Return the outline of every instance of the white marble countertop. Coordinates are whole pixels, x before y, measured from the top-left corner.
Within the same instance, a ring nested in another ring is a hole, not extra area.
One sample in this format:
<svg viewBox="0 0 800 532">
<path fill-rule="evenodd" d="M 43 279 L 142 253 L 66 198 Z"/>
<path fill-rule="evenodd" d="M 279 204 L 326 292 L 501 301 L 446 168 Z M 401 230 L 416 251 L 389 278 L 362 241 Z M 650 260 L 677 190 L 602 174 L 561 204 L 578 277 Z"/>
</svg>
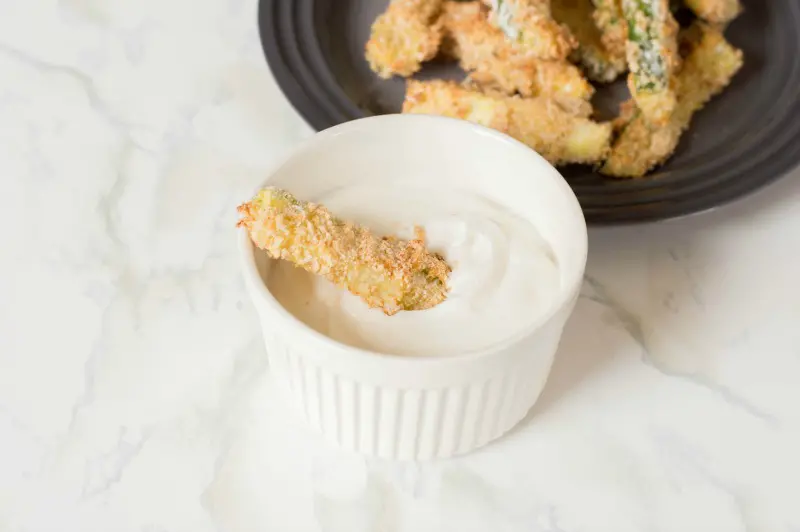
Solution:
<svg viewBox="0 0 800 532">
<path fill-rule="evenodd" d="M 461 459 L 416 465 L 376 462 L 330 449 L 287 416 L 276 398 L 253 309 L 245 296 L 235 254 L 234 209 L 288 148 L 311 133 L 283 99 L 264 64 L 255 26 L 255 0 L 6 0 L 0 3 L 0 532 L 406 531 L 579 532 L 795 532 L 800 530 L 800 254 L 800 172 L 743 201 L 710 214 L 658 225 L 592 231 L 586 287 L 569 325 L 544 395 L 522 426 L 486 449 Z"/>
</svg>

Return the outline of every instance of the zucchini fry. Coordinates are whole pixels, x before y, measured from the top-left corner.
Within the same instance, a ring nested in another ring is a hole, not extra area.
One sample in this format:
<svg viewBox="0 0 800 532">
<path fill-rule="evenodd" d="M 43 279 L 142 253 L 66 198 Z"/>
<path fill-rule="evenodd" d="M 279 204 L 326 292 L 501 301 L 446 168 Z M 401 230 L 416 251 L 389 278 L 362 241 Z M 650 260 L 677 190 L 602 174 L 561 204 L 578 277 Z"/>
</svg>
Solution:
<svg viewBox="0 0 800 532">
<path fill-rule="evenodd" d="M 594 9 L 592 0 L 552 0 L 552 12 L 554 19 L 568 27 L 579 43 L 578 48 L 575 54 L 578 62 L 582 65 L 589 78 L 599 82 L 611 82 L 627 69 L 624 45 L 617 47 L 616 53 L 609 50 L 603 42 L 602 35 L 593 17 Z"/>
<path fill-rule="evenodd" d="M 422 63 L 436 56 L 441 40 L 441 30 L 436 21 L 443 0 L 392 0 L 386 11 L 377 18 L 371 28 L 371 36 L 365 47 L 367 59 L 371 68 L 379 77 L 387 79 L 394 75 L 407 77 L 418 71 Z"/>
<path fill-rule="evenodd" d="M 738 16 L 743 9 L 739 0 L 685 0 L 686 5 L 699 17 L 713 24 L 725 25 Z"/>
<path fill-rule="evenodd" d="M 530 98 L 511 97 L 500 94 L 484 93 L 466 88 L 453 82 L 438 80 L 424 82 L 411 80 L 407 84 L 406 98 L 403 107 L 403 113 L 433 114 L 468 120 L 506 133 L 529 146 L 553 164 L 580 163 L 597 163 L 605 157 L 609 149 L 612 128 L 610 123 L 597 123 L 589 119 L 591 108 L 587 101 L 572 109 L 567 109 L 557 100 L 542 97 Z"/>
<path fill-rule="evenodd" d="M 676 106 L 676 100 L 673 74 L 677 69 L 679 61 L 677 50 L 677 34 L 678 26 L 669 9 L 669 0 L 622 0 L 622 9 L 628 26 L 627 58 L 630 71 L 628 82 L 629 89 L 634 99 L 646 118 L 656 125 L 666 125 Z"/>
<path fill-rule="evenodd" d="M 479 1 L 466 2 L 448 1 L 444 3 L 440 21 L 444 32 L 443 52 L 458 59 L 463 69 L 469 72 L 472 80 L 485 87 L 492 87 L 510 95 L 518 92 L 524 96 L 549 96 L 588 100 L 595 91 L 578 68 L 564 61 L 549 61 L 532 58 L 527 54 L 522 54 L 509 43 L 501 31 L 488 22 L 488 12 Z"/>
<path fill-rule="evenodd" d="M 406 92 L 402 113 L 439 115 L 462 119 L 482 125 L 505 133 L 509 133 L 511 108 L 504 97 L 484 93 L 478 90 L 472 90 L 461 86 L 452 81 L 437 80 L 423 81 L 409 80 L 406 85 Z"/>
<path fill-rule="evenodd" d="M 577 42 L 566 27 L 554 20 L 551 15 L 550 0 L 483 0 L 491 9 L 489 21 L 502 30 L 511 43 L 521 51 L 539 59 L 553 60 L 566 59 L 577 46 Z"/>
<path fill-rule="evenodd" d="M 592 0 L 594 7 L 593 18 L 601 34 L 601 41 L 608 51 L 613 57 L 625 56 L 626 52 L 627 32 L 627 25 L 620 6 L 620 0 Z"/>
<path fill-rule="evenodd" d="M 537 99 L 523 99 L 514 97 L 510 100 L 511 110 L 509 135 L 529 146 L 554 165 L 573 164 L 595 164 L 604 159 L 609 151 L 613 125 L 609 123 L 598 123 L 591 120 L 586 116 L 576 116 L 564 109 L 556 101 Z"/>
<path fill-rule="evenodd" d="M 601 172 L 614 177 L 640 177 L 669 158 L 676 148 L 682 134 L 689 126 L 694 113 L 701 109 L 710 99 L 725 88 L 743 64 L 742 52 L 729 44 L 719 30 L 697 23 L 692 29 L 698 29 L 699 36 L 691 44 L 691 50 L 686 59 L 677 80 L 678 91 L 675 111 L 667 125 L 663 127 L 652 127 L 631 100 L 625 103 L 617 123 L 620 133 Z"/>
<path fill-rule="evenodd" d="M 421 310 L 433 307 L 446 299 L 448 277 L 451 270 L 442 258 L 426 250 L 422 236 L 407 242 L 392 237 L 380 239 L 364 227 L 338 219 L 323 206 L 298 200 L 286 191 L 274 188 L 266 188 L 258 193 L 251 201 L 239 206 L 240 219 L 238 226 L 245 227 L 255 245 L 266 252 L 273 258 L 287 260 L 311 273 L 319 275 L 360 297 L 372 308 L 379 308 L 388 316 L 403 310 Z"/>
</svg>

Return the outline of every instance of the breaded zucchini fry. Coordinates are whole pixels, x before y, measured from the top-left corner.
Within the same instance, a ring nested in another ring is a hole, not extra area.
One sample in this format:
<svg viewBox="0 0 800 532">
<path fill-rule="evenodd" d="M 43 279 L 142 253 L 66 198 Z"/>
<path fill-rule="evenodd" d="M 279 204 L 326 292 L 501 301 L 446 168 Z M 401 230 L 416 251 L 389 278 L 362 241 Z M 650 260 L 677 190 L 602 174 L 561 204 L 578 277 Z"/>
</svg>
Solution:
<svg viewBox="0 0 800 532">
<path fill-rule="evenodd" d="M 620 0 L 592 0 L 595 8 L 593 14 L 594 21 L 601 33 L 601 40 L 608 51 L 613 57 L 625 56 L 626 52 L 627 32 L 627 25 L 620 6 Z"/>
<path fill-rule="evenodd" d="M 366 57 L 372 70 L 385 79 L 395 75 L 407 77 L 419 70 L 422 63 L 434 57 L 438 50 L 441 39 L 441 31 L 436 21 L 443 0 L 392 0 L 386 11 L 378 17 L 372 25 L 370 38 L 366 45 Z"/>
<path fill-rule="evenodd" d="M 628 82 L 629 89 L 634 99 L 646 118 L 656 125 L 666 125 L 676 106 L 676 100 L 673 74 L 676 70 L 679 62 L 677 50 L 677 34 L 678 26 L 669 9 L 669 0 L 622 0 L 622 7 L 628 28 L 627 58 L 630 71 Z"/>
<path fill-rule="evenodd" d="M 246 228 L 254 244 L 274 258 L 287 260 L 311 273 L 323 276 L 330 281 L 360 297 L 372 308 L 378 308 L 390 316 L 402 310 L 421 310 L 430 308 L 445 300 L 450 269 L 443 259 L 425 249 L 424 240 L 420 238 L 406 242 L 395 238 L 379 238 L 364 227 L 335 218 L 324 206 L 298 200 L 287 192 L 274 188 L 266 188 L 258 193 L 251 201 L 239 206 L 240 220 L 238 225 Z"/>
<path fill-rule="evenodd" d="M 686 5 L 699 17 L 713 24 L 725 25 L 738 16 L 743 9 L 739 0 L 685 0 Z"/>
<path fill-rule="evenodd" d="M 577 40 L 579 45 L 575 55 L 590 79 L 600 82 L 611 82 L 627 69 L 624 47 L 618 47 L 617 52 L 613 53 L 606 47 L 602 40 L 602 35 L 593 18 L 594 9 L 592 0 L 552 0 L 552 12 L 554 19 L 566 25 Z"/>
<path fill-rule="evenodd" d="M 483 86 L 493 87 L 508 94 L 520 93 L 525 96 L 552 96 L 588 100 L 595 91 L 583 76 L 578 68 L 564 61 L 549 61 L 533 58 L 512 47 L 501 31 L 488 22 L 486 8 L 478 1 L 466 2 L 446 1 L 443 6 L 441 22 L 444 33 L 443 50 L 460 61 L 462 68 L 470 73 L 471 79 Z"/>
<path fill-rule="evenodd" d="M 535 99 L 523 99 L 515 97 L 510 99 L 511 109 L 509 134 L 532 148 L 554 165 L 571 164 L 593 164 L 603 160 L 609 151 L 612 131 L 612 125 L 608 123 L 597 123 L 586 117 L 577 116 L 569 113 L 553 100 Z"/>
<path fill-rule="evenodd" d="M 580 163 L 594 163 L 602 160 L 608 152 L 612 129 L 610 123 L 600 124 L 590 120 L 591 108 L 587 101 L 576 109 L 567 110 L 556 100 L 542 97 L 525 99 L 516 96 L 510 97 L 499 94 L 487 94 L 469 89 L 452 82 L 437 80 L 424 82 L 410 80 L 407 85 L 406 97 L 403 108 L 403 113 L 434 114 L 469 120 L 505 132 L 529 146 L 553 164 Z"/>
<path fill-rule="evenodd" d="M 492 24 L 501 29 L 513 45 L 523 52 L 540 59 L 553 60 L 566 59 L 577 46 L 577 42 L 566 27 L 554 20 L 551 15 L 550 0 L 483 0 L 491 9 L 489 20 Z"/>
<path fill-rule="evenodd" d="M 511 109 L 504 97 L 486 94 L 477 90 L 471 90 L 450 81 L 438 80 L 423 81 L 409 80 L 406 85 L 406 93 L 403 105 L 402 112 L 410 114 L 420 114 L 441 115 L 470 121 L 505 133 L 509 133 Z"/>
<path fill-rule="evenodd" d="M 618 124 L 620 134 L 613 146 L 610 154 L 601 170 L 604 174 L 617 177 L 640 177 L 656 166 L 664 162 L 674 151 L 682 134 L 689 126 L 694 113 L 699 110 L 715 95 L 723 90 L 743 64 L 742 52 L 726 42 L 721 32 L 708 26 L 698 24 L 693 29 L 698 28 L 699 37 L 691 44 L 691 50 L 686 59 L 677 80 L 678 91 L 675 111 L 667 125 L 662 127 L 653 127 L 631 101 L 625 103 Z"/>
</svg>

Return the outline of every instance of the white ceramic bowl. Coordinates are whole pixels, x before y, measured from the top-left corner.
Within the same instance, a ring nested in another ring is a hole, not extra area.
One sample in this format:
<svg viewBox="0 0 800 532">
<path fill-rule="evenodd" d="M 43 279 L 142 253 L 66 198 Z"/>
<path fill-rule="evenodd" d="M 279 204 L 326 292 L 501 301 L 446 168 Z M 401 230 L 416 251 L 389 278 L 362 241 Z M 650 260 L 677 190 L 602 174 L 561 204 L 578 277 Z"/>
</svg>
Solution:
<svg viewBox="0 0 800 532">
<path fill-rule="evenodd" d="M 540 156 L 522 144 L 502 134 L 465 121 L 422 115 L 387 115 L 353 121 L 318 133 L 292 154 L 267 180 L 268 184 L 289 189 L 300 198 L 313 200 L 329 191 L 334 183 L 341 184 L 437 181 L 437 186 L 453 186 L 482 194 L 532 222 L 552 248 L 560 269 L 560 292 L 549 309 L 524 332 L 494 348 L 447 357 L 414 358 L 379 354 L 343 345 L 311 329 L 287 312 L 270 293 L 263 279 L 273 261 L 254 247 L 244 229 L 238 237 L 247 287 L 261 320 L 270 365 L 299 415 L 327 439 L 344 448 L 385 458 L 419 460 L 463 454 L 494 440 L 517 424 L 534 404 L 544 386 L 564 327 L 578 296 L 587 257 L 587 229 L 577 199 L 560 174 Z"/>
</svg>

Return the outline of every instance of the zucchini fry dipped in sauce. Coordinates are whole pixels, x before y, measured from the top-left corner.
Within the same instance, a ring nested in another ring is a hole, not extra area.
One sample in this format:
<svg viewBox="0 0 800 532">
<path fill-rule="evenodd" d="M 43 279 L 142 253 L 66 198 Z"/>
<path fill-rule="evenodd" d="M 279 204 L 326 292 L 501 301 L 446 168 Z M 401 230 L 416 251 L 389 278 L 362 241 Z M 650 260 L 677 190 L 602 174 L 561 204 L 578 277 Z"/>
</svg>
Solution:
<svg viewBox="0 0 800 532">
<path fill-rule="evenodd" d="M 366 45 L 366 57 L 372 70 L 382 78 L 387 79 L 394 75 L 407 77 L 418 71 L 422 63 L 436 56 L 441 40 L 441 31 L 436 22 L 441 6 L 442 0 L 392 0 L 386 11 L 378 17 L 372 25 L 370 38 Z"/>
<path fill-rule="evenodd" d="M 610 82 L 616 79 L 619 75 L 627 70 L 627 66 L 624 47 L 624 33 L 622 46 L 617 46 L 615 51 L 610 50 L 603 41 L 603 36 L 593 17 L 595 11 L 592 0 L 552 0 L 552 13 L 555 20 L 566 25 L 578 41 L 578 48 L 574 54 L 590 79 L 600 82 Z"/>
<path fill-rule="evenodd" d="M 742 10 L 741 4 L 739 0 L 685 0 L 685 4 L 699 17 L 713 24 L 720 25 L 726 25 L 739 15 Z"/>
<path fill-rule="evenodd" d="M 491 9 L 489 20 L 492 24 L 501 29 L 511 43 L 521 51 L 537 58 L 549 60 L 565 59 L 577 47 L 577 42 L 566 27 L 554 20 L 551 15 L 550 0 L 483 0 Z"/>
<path fill-rule="evenodd" d="M 609 156 L 601 170 L 603 174 L 618 177 L 640 177 L 656 166 L 664 162 L 674 151 L 683 132 L 689 127 L 693 114 L 699 110 L 713 97 L 725 88 L 743 64 L 742 52 L 727 43 L 720 31 L 702 24 L 695 24 L 688 32 L 691 36 L 690 51 L 684 62 L 677 80 L 677 106 L 668 124 L 662 127 L 653 127 L 631 101 L 626 102 L 617 125 L 620 130 L 619 136 L 613 145 Z"/>
<path fill-rule="evenodd" d="M 488 11 L 480 1 L 467 2 L 445 1 L 440 21 L 444 32 L 442 49 L 444 53 L 459 60 L 463 69 L 470 73 L 470 78 L 481 86 L 494 88 L 508 94 L 518 92 L 524 96 L 548 96 L 588 100 L 595 91 L 577 67 L 564 61 L 550 61 L 533 58 L 510 45 L 503 32 L 488 22 Z"/>
<path fill-rule="evenodd" d="M 393 237 L 382 238 L 373 234 L 365 227 L 341 220 L 333 215 L 323 206 L 298 200 L 286 191 L 274 188 L 266 188 L 258 193 L 251 201 L 239 206 L 240 220 L 238 225 L 246 229 L 255 245 L 269 254 L 272 258 L 287 260 L 311 273 L 319 275 L 360 297 L 372 308 L 379 308 L 388 316 L 403 310 L 421 310 L 430 308 L 445 300 L 450 269 L 442 258 L 426 250 L 422 234 L 412 241 L 403 241 Z"/>
<path fill-rule="evenodd" d="M 410 80 L 407 85 L 406 98 L 403 107 L 403 113 L 441 115 L 471 121 L 506 133 L 529 146 L 553 164 L 580 163 L 596 163 L 603 160 L 609 149 L 612 129 L 610 123 L 597 123 L 589 119 L 591 108 L 588 102 L 581 102 L 571 109 L 565 108 L 562 102 L 547 98 L 523 98 L 475 91 L 452 82 L 437 80 L 425 82 Z"/>
<path fill-rule="evenodd" d="M 648 120 L 656 125 L 666 125 L 676 106 L 674 75 L 679 63 L 677 48 L 677 34 L 678 26 L 670 11 L 668 0 L 621 0 L 622 9 L 627 23 L 628 31 L 627 56 L 630 72 L 628 82 L 628 87 L 637 105 Z"/>
</svg>

